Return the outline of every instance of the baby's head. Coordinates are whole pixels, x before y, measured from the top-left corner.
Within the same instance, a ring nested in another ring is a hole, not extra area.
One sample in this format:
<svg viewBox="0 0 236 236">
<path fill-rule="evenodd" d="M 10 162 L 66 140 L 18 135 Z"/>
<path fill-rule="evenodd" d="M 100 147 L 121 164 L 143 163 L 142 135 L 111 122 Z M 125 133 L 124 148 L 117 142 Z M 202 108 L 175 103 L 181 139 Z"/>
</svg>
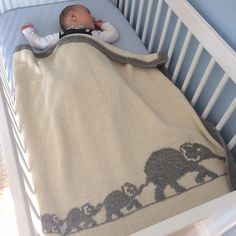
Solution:
<svg viewBox="0 0 236 236">
<path fill-rule="evenodd" d="M 83 26 L 92 29 L 96 28 L 95 27 L 94 23 L 94 19 L 92 16 L 90 12 L 85 6 L 78 4 L 76 5 L 74 5 L 68 6 L 61 11 L 59 22 L 60 20 L 60 25 L 62 29 L 62 30 L 66 30 L 68 27 L 75 26 Z"/>
</svg>

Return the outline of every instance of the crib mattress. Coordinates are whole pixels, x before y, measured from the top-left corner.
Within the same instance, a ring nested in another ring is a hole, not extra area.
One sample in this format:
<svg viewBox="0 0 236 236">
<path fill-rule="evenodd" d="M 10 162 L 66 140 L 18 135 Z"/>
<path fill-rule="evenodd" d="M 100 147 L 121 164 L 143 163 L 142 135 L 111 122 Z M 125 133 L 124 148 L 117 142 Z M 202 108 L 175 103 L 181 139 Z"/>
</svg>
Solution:
<svg viewBox="0 0 236 236">
<path fill-rule="evenodd" d="M 24 24 L 32 22 L 40 36 L 41 35 L 46 35 L 60 31 L 60 28 L 58 20 L 59 15 L 62 9 L 68 5 L 77 4 L 82 4 L 88 7 L 95 18 L 102 19 L 105 21 L 111 22 L 117 29 L 120 36 L 118 41 L 114 45 L 122 49 L 124 49 L 134 53 L 147 54 L 148 52 L 130 25 L 124 17 L 114 5 L 107 0 L 99 0 L 99 5 L 96 0 L 79 0 L 75 1 L 68 1 L 57 3 L 47 4 L 36 6 L 15 9 L 6 12 L 0 16 L 0 50 L 9 80 L 11 88 L 12 86 L 12 56 L 16 46 L 20 44 L 26 44 L 26 40 L 21 32 L 20 27 Z"/>
</svg>

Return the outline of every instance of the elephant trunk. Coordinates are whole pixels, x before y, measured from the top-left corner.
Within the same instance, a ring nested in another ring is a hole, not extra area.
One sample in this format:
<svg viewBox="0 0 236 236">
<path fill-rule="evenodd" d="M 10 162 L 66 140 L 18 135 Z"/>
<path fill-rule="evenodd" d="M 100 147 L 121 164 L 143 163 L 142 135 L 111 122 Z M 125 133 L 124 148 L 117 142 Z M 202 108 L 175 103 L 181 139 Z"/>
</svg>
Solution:
<svg viewBox="0 0 236 236">
<path fill-rule="evenodd" d="M 65 222 L 65 220 L 59 220 L 59 224 L 60 226 L 64 224 Z"/>
<path fill-rule="evenodd" d="M 145 184 L 141 184 L 138 190 L 137 196 L 138 195 L 140 195 L 145 187 L 149 184 L 149 182 L 147 178 Z"/>
<path fill-rule="evenodd" d="M 99 203 L 96 207 L 96 211 L 95 209 L 96 213 L 96 214 L 100 211 L 103 206 L 103 204 Z"/>
<path fill-rule="evenodd" d="M 226 161 L 226 158 L 224 157 L 219 156 L 215 156 L 216 158 L 224 162 Z"/>
</svg>

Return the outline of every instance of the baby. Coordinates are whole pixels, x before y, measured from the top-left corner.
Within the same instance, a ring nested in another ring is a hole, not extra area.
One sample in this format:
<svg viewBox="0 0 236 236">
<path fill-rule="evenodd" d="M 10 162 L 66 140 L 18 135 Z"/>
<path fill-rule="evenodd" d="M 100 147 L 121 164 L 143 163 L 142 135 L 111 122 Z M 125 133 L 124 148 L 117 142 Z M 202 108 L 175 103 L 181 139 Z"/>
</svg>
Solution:
<svg viewBox="0 0 236 236">
<path fill-rule="evenodd" d="M 114 43 L 118 39 L 119 35 L 115 27 L 108 22 L 104 22 L 103 20 L 97 20 L 93 17 L 88 9 L 82 5 L 78 4 L 76 5 L 72 5 L 67 7 L 63 9 L 60 15 L 60 24 L 62 31 L 58 33 L 53 34 L 42 37 L 36 34 L 32 24 L 30 23 L 22 26 L 21 29 L 24 35 L 32 47 L 38 49 L 43 49 L 54 46 L 58 41 L 61 38 L 69 34 L 79 33 L 91 35 L 106 42 L 110 43 Z"/>
</svg>

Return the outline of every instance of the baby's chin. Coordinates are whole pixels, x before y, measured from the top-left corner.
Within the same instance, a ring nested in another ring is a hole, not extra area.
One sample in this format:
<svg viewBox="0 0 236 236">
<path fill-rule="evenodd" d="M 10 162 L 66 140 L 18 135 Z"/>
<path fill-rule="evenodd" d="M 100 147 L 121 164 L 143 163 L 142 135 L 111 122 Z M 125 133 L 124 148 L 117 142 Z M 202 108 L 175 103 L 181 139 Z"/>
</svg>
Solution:
<svg viewBox="0 0 236 236">
<path fill-rule="evenodd" d="M 83 26 L 91 30 L 95 30 L 96 28 L 95 24 L 84 24 L 79 26 Z"/>
<path fill-rule="evenodd" d="M 96 28 L 95 24 L 91 24 L 90 27 L 87 28 L 90 28 L 91 30 L 95 30 Z"/>
</svg>

